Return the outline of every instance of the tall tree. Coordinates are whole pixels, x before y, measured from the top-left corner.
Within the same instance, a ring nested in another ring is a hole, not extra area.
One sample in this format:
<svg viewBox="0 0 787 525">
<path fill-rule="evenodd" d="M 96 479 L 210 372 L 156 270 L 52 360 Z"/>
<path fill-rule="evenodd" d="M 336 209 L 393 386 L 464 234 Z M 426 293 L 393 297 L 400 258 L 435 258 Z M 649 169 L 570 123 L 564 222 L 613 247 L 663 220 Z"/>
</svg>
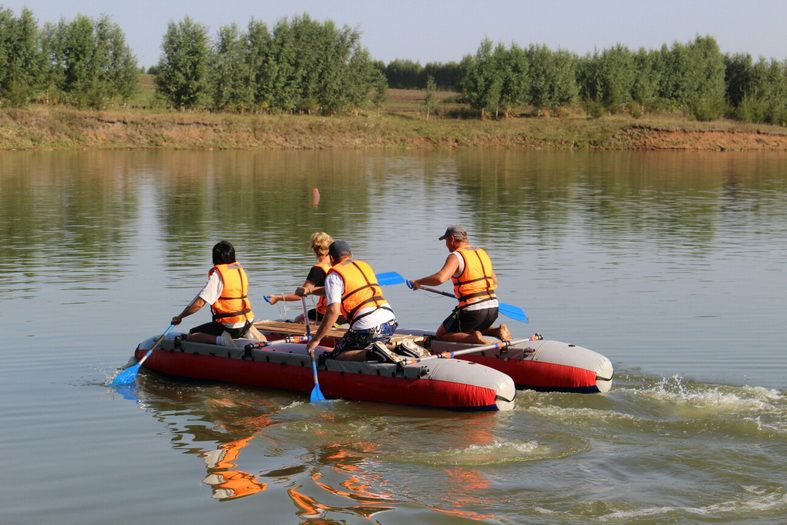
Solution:
<svg viewBox="0 0 787 525">
<path fill-rule="evenodd" d="M 543 45 L 531 45 L 527 51 L 528 62 L 530 66 L 531 82 L 531 100 L 533 105 L 538 108 L 547 108 L 554 109 L 571 104 L 579 93 L 576 78 L 576 65 L 577 61 L 574 55 L 564 50 L 553 52 Z"/>
<path fill-rule="evenodd" d="M 246 74 L 249 78 L 248 85 L 249 92 L 248 97 L 252 102 L 254 111 L 269 109 L 272 95 L 269 91 L 271 87 L 269 65 L 270 61 L 271 43 L 272 37 L 265 23 L 252 19 L 248 25 L 246 49 Z"/>
<path fill-rule="evenodd" d="M 530 66 L 525 51 L 517 45 L 513 45 L 507 50 L 500 45 L 495 50 L 497 66 L 501 77 L 500 106 L 506 117 L 515 108 L 527 105 L 530 101 Z"/>
<path fill-rule="evenodd" d="M 634 56 L 635 72 L 634 82 L 632 86 L 632 98 L 641 105 L 643 110 L 653 110 L 658 103 L 659 97 L 659 86 L 663 69 L 660 64 L 659 60 L 660 56 L 657 51 L 649 51 L 642 48 Z"/>
<path fill-rule="evenodd" d="M 125 36 L 122 30 L 118 25 L 113 23 L 109 28 L 109 41 L 108 45 L 109 49 L 108 74 L 108 79 L 113 87 L 110 95 L 118 97 L 122 100 L 126 100 L 130 98 L 138 88 L 139 76 L 137 70 L 137 61 L 126 41 Z"/>
<path fill-rule="evenodd" d="M 162 55 L 159 62 L 159 72 L 155 80 L 157 89 L 172 106 L 179 109 L 190 109 L 202 106 L 207 102 L 209 87 L 208 78 L 209 74 L 210 52 L 207 28 L 187 17 L 179 22 L 170 22 L 162 43 Z"/>
<path fill-rule="evenodd" d="M 26 104 L 39 91 L 43 64 L 38 41 L 39 33 L 37 23 L 30 10 L 24 8 L 18 18 L 14 18 L 11 12 L 6 10 L 0 10 L 0 98 L 6 100 L 11 106 L 20 106 Z"/>
<path fill-rule="evenodd" d="M 709 36 L 704 37 L 697 37 L 689 46 L 692 76 L 692 83 L 693 91 L 690 98 L 688 108 L 691 114 L 699 120 L 712 120 L 720 117 L 724 114 L 725 106 L 725 77 L 724 58 L 715 39 Z"/>
<path fill-rule="evenodd" d="M 107 17 L 102 17 L 95 21 L 85 16 L 78 16 L 70 22 L 61 19 L 57 24 L 46 24 L 41 33 L 41 52 L 43 57 L 42 82 L 47 93 L 46 100 L 53 102 L 65 101 L 80 107 L 100 108 L 113 99 L 128 99 L 136 88 L 138 76 L 136 61 L 126 43 L 122 30 Z"/>
<path fill-rule="evenodd" d="M 210 87 L 212 98 L 212 108 L 219 110 L 243 111 L 250 108 L 253 104 L 249 87 L 250 77 L 247 73 L 247 40 L 246 35 L 242 35 L 236 25 L 233 24 L 220 28 L 211 58 L 210 79 Z"/>
<path fill-rule="evenodd" d="M 493 51 L 493 45 L 491 39 L 485 38 L 480 45 L 475 55 L 468 55 L 462 61 L 464 73 L 462 83 L 462 92 L 472 108 L 480 111 L 483 120 L 488 112 L 496 113 L 499 108 L 502 79 L 501 72 L 497 64 L 496 57 Z"/>
<path fill-rule="evenodd" d="M 424 104 L 426 113 L 426 119 L 429 120 L 430 114 L 434 112 L 437 103 L 436 96 L 437 90 L 437 86 L 433 78 L 430 75 L 427 79 L 425 94 Z"/>
</svg>

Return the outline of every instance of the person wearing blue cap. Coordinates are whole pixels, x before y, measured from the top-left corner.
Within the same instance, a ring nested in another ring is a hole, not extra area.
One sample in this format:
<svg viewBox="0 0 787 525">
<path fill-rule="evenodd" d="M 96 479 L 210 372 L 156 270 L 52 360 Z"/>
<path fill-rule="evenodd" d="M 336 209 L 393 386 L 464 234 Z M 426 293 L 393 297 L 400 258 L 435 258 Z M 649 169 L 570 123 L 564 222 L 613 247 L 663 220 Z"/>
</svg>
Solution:
<svg viewBox="0 0 787 525">
<path fill-rule="evenodd" d="M 328 247 L 332 265 L 325 280 L 324 292 L 326 297 L 327 310 L 315 335 L 307 344 L 307 349 L 311 354 L 336 322 L 340 315 L 351 325 L 342 338 L 337 341 L 330 358 L 342 360 L 363 361 L 367 360 L 367 351 L 377 342 L 388 343 L 395 331 L 398 324 L 393 310 L 385 299 L 372 267 L 368 263 L 353 258 L 349 244 L 342 240 L 336 240 Z"/>
<path fill-rule="evenodd" d="M 430 286 L 440 285 L 449 279 L 453 282 L 455 295 L 459 302 L 453 311 L 438 328 L 434 338 L 440 340 L 476 344 L 485 344 L 489 342 L 482 335 L 490 335 L 506 342 L 512 338 L 506 325 L 492 326 L 498 316 L 498 303 L 495 293 L 497 281 L 490 258 L 484 250 L 470 245 L 466 229 L 459 225 L 451 225 L 438 240 L 444 240 L 449 253 L 442 268 L 434 274 L 412 281 L 412 289 L 416 290 L 425 285 Z"/>
</svg>

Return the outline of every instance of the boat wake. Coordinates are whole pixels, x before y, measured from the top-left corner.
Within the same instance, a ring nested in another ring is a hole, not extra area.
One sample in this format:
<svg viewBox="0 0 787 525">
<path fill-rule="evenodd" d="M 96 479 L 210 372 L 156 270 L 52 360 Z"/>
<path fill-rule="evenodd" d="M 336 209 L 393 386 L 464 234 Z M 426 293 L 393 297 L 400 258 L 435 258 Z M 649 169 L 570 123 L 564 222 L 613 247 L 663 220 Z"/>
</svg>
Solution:
<svg viewBox="0 0 787 525">
<path fill-rule="evenodd" d="M 682 506 L 659 506 L 628 510 L 618 510 L 599 517 L 601 522 L 618 522 L 629 523 L 639 518 L 655 518 L 663 522 L 671 522 L 687 516 L 697 516 L 716 519 L 730 519 L 745 518 L 755 511 L 759 517 L 764 513 L 780 514 L 787 506 L 787 494 L 782 490 L 766 490 L 744 485 L 743 493 L 740 497 L 700 507 Z"/>
</svg>

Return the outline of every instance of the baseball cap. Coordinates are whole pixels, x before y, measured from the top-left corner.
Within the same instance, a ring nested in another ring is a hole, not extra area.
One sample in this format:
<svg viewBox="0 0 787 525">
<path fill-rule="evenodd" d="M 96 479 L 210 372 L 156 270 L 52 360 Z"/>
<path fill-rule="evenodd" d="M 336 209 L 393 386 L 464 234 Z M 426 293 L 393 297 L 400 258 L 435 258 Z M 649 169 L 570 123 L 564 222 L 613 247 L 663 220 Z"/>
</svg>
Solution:
<svg viewBox="0 0 787 525">
<path fill-rule="evenodd" d="M 457 239 L 462 239 L 467 238 L 467 232 L 465 228 L 459 225 L 452 225 L 447 228 L 445 232 L 438 240 L 443 240 L 449 237 L 453 237 Z"/>
<path fill-rule="evenodd" d="M 343 256 L 353 255 L 352 254 L 350 246 L 346 241 L 340 240 L 335 240 L 329 247 L 329 253 L 330 257 L 337 259 Z"/>
</svg>

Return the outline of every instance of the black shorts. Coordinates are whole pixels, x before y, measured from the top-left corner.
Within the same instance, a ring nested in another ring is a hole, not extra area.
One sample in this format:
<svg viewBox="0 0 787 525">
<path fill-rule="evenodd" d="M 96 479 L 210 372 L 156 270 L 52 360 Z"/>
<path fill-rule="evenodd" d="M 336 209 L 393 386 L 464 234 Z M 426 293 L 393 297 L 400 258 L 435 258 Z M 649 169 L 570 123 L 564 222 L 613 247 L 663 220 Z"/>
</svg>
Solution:
<svg viewBox="0 0 787 525">
<path fill-rule="evenodd" d="M 313 321 L 321 321 L 324 316 L 318 312 L 317 312 L 316 308 L 311 308 L 313 309 L 308 310 L 308 319 L 312 320 Z"/>
<path fill-rule="evenodd" d="M 498 307 L 493 307 L 477 310 L 473 310 L 469 311 L 458 308 L 454 309 L 451 315 L 444 320 L 442 325 L 446 332 L 451 333 L 467 333 L 476 331 L 483 332 L 490 328 L 496 320 L 498 316 Z"/>
<path fill-rule="evenodd" d="M 316 311 L 316 309 L 309 309 L 308 312 L 308 317 L 311 321 L 315 321 L 319 322 L 323 319 L 324 315 Z M 346 321 L 343 316 L 340 315 L 334 325 L 339 325 L 346 324 Z"/>
<path fill-rule="evenodd" d="M 199 332 L 200 333 L 205 333 L 210 335 L 219 336 L 225 331 L 227 331 L 233 339 L 239 338 L 246 334 L 251 325 L 251 321 L 245 326 L 237 328 L 229 328 L 220 323 L 213 321 L 193 328 L 188 332 L 191 334 Z"/>
</svg>

